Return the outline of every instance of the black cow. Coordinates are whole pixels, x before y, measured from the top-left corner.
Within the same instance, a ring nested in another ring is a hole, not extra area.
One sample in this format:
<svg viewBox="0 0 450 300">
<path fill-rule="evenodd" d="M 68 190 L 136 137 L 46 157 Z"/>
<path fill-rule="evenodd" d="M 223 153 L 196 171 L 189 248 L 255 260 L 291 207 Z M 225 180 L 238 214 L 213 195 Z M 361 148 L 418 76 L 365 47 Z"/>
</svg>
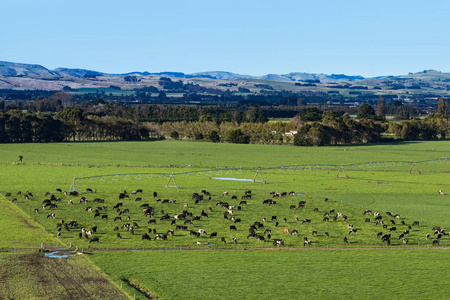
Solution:
<svg viewBox="0 0 450 300">
<path fill-rule="evenodd" d="M 94 237 L 90 239 L 89 243 L 95 242 L 99 242 L 99 238 L 98 237 Z"/>
<path fill-rule="evenodd" d="M 150 236 L 146 233 L 143 235 L 142 236 L 142 240 L 149 240 L 150 241 L 151 240 Z"/>
<path fill-rule="evenodd" d="M 233 225 L 230 226 L 230 231 L 233 230 L 237 230 L 237 228 Z"/>
</svg>

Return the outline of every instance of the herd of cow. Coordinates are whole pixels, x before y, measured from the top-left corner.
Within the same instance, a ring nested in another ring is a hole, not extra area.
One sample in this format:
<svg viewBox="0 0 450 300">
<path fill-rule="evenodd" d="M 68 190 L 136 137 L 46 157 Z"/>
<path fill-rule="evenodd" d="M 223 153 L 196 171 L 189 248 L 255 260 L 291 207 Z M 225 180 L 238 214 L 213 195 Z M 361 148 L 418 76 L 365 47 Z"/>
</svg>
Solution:
<svg viewBox="0 0 450 300">
<path fill-rule="evenodd" d="M 130 193 L 123 191 L 117 195 L 118 203 L 111 199 L 107 200 L 96 197 L 96 190 L 88 189 L 81 195 L 78 191 L 64 192 L 59 188 L 54 191 L 46 193 L 40 207 L 34 209 L 34 213 L 42 215 L 43 210 L 47 218 L 57 218 L 57 211 L 59 206 L 63 205 L 62 197 L 66 199 L 68 205 L 82 205 L 86 214 L 92 214 L 92 219 L 98 218 L 108 221 L 102 225 L 102 232 L 114 232 L 117 239 L 133 236 L 137 229 L 143 241 L 166 240 L 170 237 L 174 238 L 181 235 L 194 237 L 199 245 L 210 244 L 209 240 L 213 241 L 217 239 L 226 244 L 229 238 L 233 244 L 239 244 L 236 236 L 230 238 L 230 233 L 244 230 L 248 230 L 247 239 L 255 239 L 261 242 L 270 242 L 275 246 L 286 245 L 282 235 L 299 236 L 299 230 L 289 228 L 288 224 L 312 224 L 312 218 L 299 218 L 308 203 L 302 200 L 295 205 L 291 201 L 296 197 L 296 192 L 270 192 L 270 198 L 262 201 L 263 206 L 261 209 L 267 213 L 271 211 L 268 207 L 284 205 L 288 205 L 291 210 L 300 210 L 292 219 L 275 215 L 261 217 L 259 220 L 243 220 L 249 202 L 256 205 L 259 201 L 254 198 L 251 191 L 246 189 L 240 197 L 223 192 L 220 196 L 220 201 L 212 201 L 213 195 L 204 189 L 199 193 L 195 193 L 183 204 L 183 208 L 176 212 L 169 206 L 178 202 L 174 200 L 157 198 L 159 193 L 155 192 L 144 198 L 142 188 Z M 366 223 L 372 223 L 381 228 L 375 236 L 386 245 L 391 245 L 391 240 L 397 238 L 407 245 L 412 228 L 419 225 L 418 220 L 409 225 L 397 215 L 386 212 L 384 217 L 378 212 L 367 210 L 362 213 Z M 68 222 L 61 219 L 57 222 L 57 237 L 61 238 L 62 230 L 70 232 L 77 231 L 78 239 L 87 239 L 91 243 L 100 242 L 100 238 L 97 234 L 99 225 L 78 224 L 75 220 Z M 321 215 L 322 223 L 335 223 L 346 226 L 348 233 L 341 237 L 344 244 L 350 244 L 350 236 L 357 236 L 362 228 L 356 228 L 349 222 L 346 214 L 335 209 L 328 209 Z M 224 217 L 216 218 L 216 222 L 228 222 L 229 233 L 212 232 L 208 234 L 203 221 L 208 218 L 210 214 L 220 214 Z M 434 225 L 432 237 L 428 232 L 424 238 L 433 240 L 432 245 L 439 245 L 439 241 L 449 234 L 439 227 Z M 11 201 L 16 204 L 20 194 L 26 200 L 38 198 L 29 192 L 25 193 L 18 192 L 16 198 L 7 192 L 6 197 L 14 197 Z M 318 236 L 318 230 L 311 230 L 312 240 L 305 235 L 302 240 L 303 246 L 308 246 L 315 243 L 314 239 Z M 328 230 L 320 234 L 327 239 L 331 236 Z M 200 204 L 208 204 L 202 209 L 196 209 Z M 314 207 L 313 214 L 319 214 L 319 209 Z M 143 203 L 143 198 L 152 203 Z M 130 212 L 131 206 L 137 211 Z M 244 223 L 249 224 L 246 229 Z M 113 208 L 108 208 L 108 203 Z M 74 219 L 78 216 L 70 216 Z M 324 202 L 329 201 L 326 197 Z"/>
</svg>

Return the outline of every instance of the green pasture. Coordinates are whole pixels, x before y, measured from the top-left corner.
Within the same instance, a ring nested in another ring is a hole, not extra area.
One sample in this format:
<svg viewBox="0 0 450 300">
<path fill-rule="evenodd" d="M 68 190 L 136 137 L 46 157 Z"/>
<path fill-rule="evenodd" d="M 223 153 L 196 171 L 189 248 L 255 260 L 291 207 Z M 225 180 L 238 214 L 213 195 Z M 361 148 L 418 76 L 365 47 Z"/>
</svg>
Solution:
<svg viewBox="0 0 450 300">
<path fill-rule="evenodd" d="M 41 247 L 41 243 L 48 245 L 57 245 L 61 243 L 58 240 L 49 236 L 42 226 L 34 221 L 25 213 L 19 209 L 13 204 L 2 196 L 0 196 L 0 227 L 2 228 L 2 232 L 0 242 L 0 249 L 12 249 L 16 248 L 23 249 L 32 248 L 37 249 Z"/>
<path fill-rule="evenodd" d="M 97 88 L 80 88 L 75 92 L 70 92 L 73 94 L 83 94 L 103 92 L 109 94 L 111 93 L 117 95 L 126 95 L 135 94 L 135 91 L 131 90 L 120 90 L 109 88 L 110 87 L 106 88 L 99 87 Z"/>
<path fill-rule="evenodd" d="M 10 230 L 3 230 L 0 246 L 4 248 L 35 248 L 42 241 L 50 245 L 58 243 L 56 225 L 60 220 L 80 222 L 77 229 L 63 230 L 59 242 L 81 249 L 153 249 L 153 251 L 94 251 L 89 257 L 131 295 L 142 296 L 133 286 L 161 299 L 219 299 L 230 297 L 246 299 L 357 298 L 446 298 L 444 285 L 449 278 L 446 249 L 450 244 L 450 236 L 444 235 L 440 241 L 440 247 L 433 246 L 433 225 L 449 230 L 448 210 L 450 200 L 449 171 L 450 142 L 445 141 L 326 147 L 302 147 L 161 141 L 157 142 L 106 142 L 39 144 L 0 144 L 0 194 L 12 193 L 10 197 L 0 198 L 0 222 Z M 187 231 L 177 230 L 165 240 L 155 240 L 155 234 L 151 233 L 152 241 L 142 241 L 141 236 L 151 228 L 162 234 L 184 222 L 160 221 L 163 209 L 171 218 L 185 209 L 197 216 L 204 210 L 209 216 L 193 222 Z M 258 235 L 264 235 L 265 228 L 273 230 L 270 242 L 260 242 L 253 238 L 247 239 L 249 225 L 267 218 L 264 228 L 256 231 Z M 89 244 L 89 240 L 78 237 L 79 228 L 97 226 L 100 242 Z M 223 217 L 224 208 L 215 204 L 224 200 L 235 207 L 232 213 L 242 221 L 236 224 Z M 54 210 L 40 208 L 47 192 L 61 199 Z M 140 206 L 145 203 L 154 207 L 156 224 L 148 224 Z M 69 190 L 74 177 L 82 195 L 77 197 L 60 194 L 56 189 Z M 133 235 L 123 229 L 118 230 L 123 239 L 118 239 L 113 227 L 132 222 L 138 223 Z M 341 218 L 324 222 L 323 217 L 331 208 L 348 216 L 346 222 Z M 94 218 L 94 213 L 85 212 L 87 207 L 103 206 L 109 207 L 100 214 L 108 214 L 108 219 Z M 391 246 L 387 246 L 375 235 L 381 231 L 386 234 L 393 225 L 398 229 L 392 232 Z M 191 193 L 209 190 L 212 199 L 195 204 Z M 374 216 L 362 214 L 368 209 L 381 213 L 387 229 L 375 224 Z M 411 226 L 407 246 L 397 237 L 415 221 L 419 221 L 421 226 Z M 260 174 L 267 182 L 217 180 L 213 177 L 227 177 L 245 179 L 259 178 Z M 123 202 L 121 210 L 128 208 L 130 212 L 121 215 L 123 221 L 113 221 L 119 213 L 112 208 L 117 202 Z M 142 188 L 143 193 L 119 201 L 118 195 L 125 190 L 129 193 Z M 271 242 L 274 238 L 282 238 L 286 244 L 273 250 L 253 250 L 259 248 L 274 248 Z M 283 192 L 295 191 L 297 195 L 271 198 L 270 191 Z M 252 197 L 237 210 L 245 190 L 252 190 Z M 163 187 L 169 182 L 172 173 L 180 189 Z M 188 232 L 206 229 L 208 236 L 192 237 Z M 158 249 L 206 249 L 211 251 L 154 251 Z M 177 200 L 173 203 L 158 202 L 152 195 L 156 190 L 161 200 Z M 283 228 L 299 230 L 299 236 L 283 233 Z M 356 235 L 348 233 L 348 223 L 358 230 Z M 262 205 L 267 198 L 278 202 L 274 205 Z M 386 216 L 386 212 L 400 215 L 399 220 Z M 35 196 L 25 200 L 23 195 L 29 190 Z M 303 237 L 310 239 L 311 245 L 303 247 Z M 196 245 L 197 241 L 209 241 L 212 245 Z M 89 200 L 87 204 L 78 203 L 82 196 Z M 211 232 L 218 232 L 218 238 L 208 238 Z M 2 279 L 5 259 L 0 259 Z M 304 208 L 298 208 L 299 201 L 307 201 Z M 94 203 L 95 198 L 105 199 L 104 203 Z M 277 215 L 278 227 L 270 218 Z M 247 249 L 241 250 L 218 251 L 227 248 Z M 301 224 L 304 218 L 311 219 L 311 223 Z M 238 231 L 230 231 L 229 225 L 235 225 Z M 23 163 L 17 163 L 20 154 L 24 157 Z M 233 236 L 238 240 L 237 244 L 230 243 Z M 47 218 L 48 213 L 55 213 L 55 218 Z M 225 237 L 227 244 L 221 243 L 220 237 Z M 343 243 L 343 237 L 347 237 L 350 243 Z M 97 193 L 85 192 L 88 187 Z M 446 195 L 437 194 L 442 188 Z"/>
<path fill-rule="evenodd" d="M 219 143 L 168 141 L 160 141 L 156 142 L 79 142 L 75 143 L 27 144 L 0 144 L 0 163 L 8 163 L 17 162 L 19 155 L 23 156 L 23 163 L 48 163 L 126 166 L 191 166 L 208 168 L 223 167 L 236 167 L 248 168 L 285 166 L 311 164 L 332 164 L 336 165 L 369 162 L 402 161 L 419 161 L 449 157 L 450 149 L 450 141 L 416 142 L 403 142 L 387 144 L 317 147 L 304 147 L 269 145 L 247 145 Z"/>
<path fill-rule="evenodd" d="M 368 250 L 333 250 L 297 251 L 283 250 L 265 251 L 261 250 L 235 251 L 176 251 L 124 252 L 96 252 L 89 257 L 94 262 L 115 281 L 123 286 L 129 294 L 135 293 L 138 299 L 145 299 L 142 295 L 132 289 L 128 284 L 130 282 L 150 295 L 157 296 L 161 299 L 346 299 L 445 299 L 449 296 L 446 288 L 450 275 L 447 249 L 403 250 Z"/>
<path fill-rule="evenodd" d="M 283 239 L 286 247 L 303 247 L 303 238 L 307 237 L 313 243 L 308 247 L 386 247 L 376 236 L 378 232 L 389 233 L 389 228 L 395 227 L 391 246 L 404 247 L 402 240 L 396 238 L 418 220 L 421 226 L 411 228 L 407 246 L 431 246 L 434 239 L 433 226 L 446 228 L 450 225 L 447 217 L 448 195 L 438 195 L 438 190 L 448 185 L 446 174 L 426 172 L 419 174 L 410 174 L 405 171 L 347 171 L 348 178 L 336 177 L 336 170 L 311 170 L 277 169 L 265 170 L 260 174 L 253 170 L 196 170 L 189 168 L 186 172 L 175 175 L 176 184 L 181 188 L 164 188 L 166 184 L 175 185 L 175 181 L 169 181 L 171 171 L 180 172 L 184 169 L 121 167 L 91 167 L 51 165 L 45 166 L 46 172 L 39 172 L 43 165 L 4 165 L 7 174 L 12 174 L 14 168 L 21 168 L 23 182 L 35 181 L 34 185 L 16 185 L 11 191 L 12 195 L 7 199 L 18 198 L 17 205 L 56 237 L 58 223 L 61 219 L 66 221 L 75 220 L 80 224 L 76 230 L 62 230 L 61 239 L 65 244 L 85 249 L 89 246 L 93 248 L 123 249 L 138 248 L 251 248 L 272 247 L 273 239 Z M 253 238 L 247 239 L 249 226 L 256 222 L 261 222 L 264 217 L 267 221 L 257 233 L 264 236 L 265 229 L 272 230 L 271 239 L 265 243 Z M 166 213 L 172 221 L 175 214 L 180 214 L 186 209 L 194 216 L 200 216 L 203 209 L 208 215 L 190 225 L 179 219 L 173 225 L 170 220 L 159 220 Z M 80 178 L 89 174 L 97 177 L 81 178 L 76 180 L 77 187 L 83 194 L 79 196 L 68 196 L 56 191 L 57 188 L 68 190 L 75 172 Z M 80 226 L 89 229 L 96 225 L 99 231 L 93 237 L 99 237 L 102 242 L 89 245 L 89 239 L 79 238 Z M 61 199 L 56 210 L 41 210 L 42 200 L 51 198 L 46 191 Z M 237 223 L 223 217 L 224 210 L 217 202 L 226 202 L 235 208 L 232 215 L 242 221 Z M 211 193 L 211 200 L 205 200 L 196 204 L 191 195 L 205 189 Z M 363 215 L 365 209 L 380 212 L 387 227 L 377 226 L 373 215 Z M 96 207 L 106 205 L 107 210 L 100 210 L 100 215 L 107 215 L 108 219 L 95 218 L 93 212 L 86 212 L 87 207 Z M 212 178 L 223 177 L 250 179 L 264 177 L 266 183 L 246 181 L 216 180 Z M 143 203 L 153 207 L 155 223 L 147 223 L 151 219 L 142 213 Z M 18 190 L 39 191 L 29 200 L 14 195 Z M 133 235 L 123 228 L 116 232 L 113 228 L 134 222 L 138 224 Z M 129 193 L 142 188 L 144 192 L 119 201 L 118 195 L 125 190 Z M 176 234 L 164 241 L 154 239 L 157 234 L 165 234 L 172 229 Z M 122 201 L 121 210 L 128 209 L 130 213 L 120 214 L 121 220 L 115 221 L 120 213 L 112 207 Z M 246 200 L 247 204 L 240 205 L 241 198 L 246 190 L 252 190 L 252 198 Z M 293 192 L 297 195 L 272 198 L 271 192 Z M 209 234 L 198 237 L 190 235 L 190 231 L 197 231 L 202 228 Z M 348 224 L 353 224 L 358 231 L 357 235 L 349 235 Z M 298 236 L 282 233 L 285 228 L 299 231 Z M 152 241 L 142 241 L 141 236 L 150 230 Z M 440 242 L 441 247 L 450 244 L 449 236 L 444 236 Z M 343 213 L 348 219 L 331 219 L 339 212 Z M 267 199 L 278 201 L 275 205 L 262 204 Z M 399 219 L 386 216 L 386 212 L 400 215 Z M 79 203 L 81 196 L 87 197 L 88 204 Z M 323 221 L 324 213 L 330 213 L 330 221 Z M 187 226 L 187 230 L 176 230 L 177 225 Z M 303 209 L 298 207 L 300 201 L 307 202 Z M 230 244 L 232 237 L 237 238 L 238 244 Z M 217 238 L 208 238 L 212 232 L 217 232 Z M 211 245 L 197 245 L 196 242 L 210 242 Z M 93 202 L 95 198 L 103 199 L 104 203 Z M 311 223 L 302 224 L 303 219 L 311 219 Z M 344 236 L 348 238 L 350 245 L 343 243 Z M 94 189 L 96 193 L 85 192 L 87 188 Z M 426 239 L 427 232 L 432 234 L 432 239 Z M 102 176 L 98 174 L 121 174 L 112 176 Z M 48 213 L 55 213 L 55 218 L 49 218 Z M 237 231 L 229 230 L 232 225 L 236 226 Z M 229 192 L 228 196 L 222 197 L 222 192 Z M 227 240 L 225 245 L 221 241 L 222 236 Z M 157 198 L 153 198 L 153 192 L 159 193 Z M 172 202 L 176 203 L 162 203 L 163 199 Z M 277 220 L 272 221 L 271 216 L 277 216 Z M 317 236 L 312 236 L 312 231 L 317 231 Z M 121 239 L 116 237 L 117 232 L 121 234 Z M 325 232 L 329 232 L 330 237 L 325 237 Z M 27 178 L 24 174 L 35 174 Z M 39 213 L 34 213 L 34 209 L 39 209 Z M 236 195 L 235 201 L 230 197 Z"/>
</svg>

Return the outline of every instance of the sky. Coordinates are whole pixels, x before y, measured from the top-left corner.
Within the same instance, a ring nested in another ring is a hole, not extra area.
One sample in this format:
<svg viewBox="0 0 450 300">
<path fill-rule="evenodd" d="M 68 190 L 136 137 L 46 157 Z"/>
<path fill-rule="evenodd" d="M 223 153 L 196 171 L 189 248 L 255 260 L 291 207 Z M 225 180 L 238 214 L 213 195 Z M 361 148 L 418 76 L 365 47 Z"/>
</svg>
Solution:
<svg viewBox="0 0 450 300">
<path fill-rule="evenodd" d="M 214 0 L 167 1 L 141 0 L 0 0 L 0 60 L 13 62 L 38 64 L 50 69 L 62 67 L 87 69 L 110 73 L 175 71 L 189 73 L 208 71 L 224 71 L 251 75 L 282 74 L 297 72 L 358 75 L 369 77 L 387 75 L 399 75 L 431 69 L 450 73 L 450 0 L 379 0 L 375 1 L 351 0 L 270 0 Z"/>
</svg>

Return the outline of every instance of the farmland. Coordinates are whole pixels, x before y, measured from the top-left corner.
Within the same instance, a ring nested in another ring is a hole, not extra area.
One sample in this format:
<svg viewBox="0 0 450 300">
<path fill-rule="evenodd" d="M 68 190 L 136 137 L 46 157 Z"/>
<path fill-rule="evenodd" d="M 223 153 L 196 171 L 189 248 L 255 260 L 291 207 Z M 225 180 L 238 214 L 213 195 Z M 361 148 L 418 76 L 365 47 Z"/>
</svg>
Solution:
<svg viewBox="0 0 450 300">
<path fill-rule="evenodd" d="M 2 248 L 38 248 L 42 240 L 47 239 L 47 245 L 61 243 L 82 249 L 120 249 L 126 252 L 93 251 L 89 258 L 130 294 L 137 293 L 132 286 L 165 299 L 190 298 L 201 293 L 206 300 L 212 293 L 218 300 L 227 297 L 226 290 L 215 287 L 214 283 L 226 280 L 231 289 L 248 298 L 275 298 L 280 282 L 305 282 L 301 296 L 295 296 L 298 290 L 284 283 L 279 298 L 305 298 L 318 296 L 330 298 L 333 290 L 341 290 L 340 298 L 361 298 L 363 286 L 379 287 L 386 284 L 386 278 L 395 278 L 388 291 L 397 298 L 424 297 L 440 283 L 432 279 L 432 270 L 442 273 L 441 279 L 449 278 L 445 263 L 436 264 L 437 258 L 447 258 L 445 247 L 450 244 L 449 236 L 442 236 L 439 248 L 432 244 L 438 238 L 433 233 L 433 225 L 448 229 L 448 195 L 438 195 L 438 189 L 449 190 L 448 181 L 450 142 L 424 142 L 319 148 L 174 142 L 155 142 L 77 143 L 0 145 L 0 194 L 12 193 L 0 203 L 16 213 L 4 213 L 2 220 L 17 220 L 16 215 L 20 213 L 41 230 L 42 235 L 19 240 L 3 240 Z M 89 239 L 79 238 L 80 228 L 98 226 L 99 243 L 89 243 Z M 204 212 L 208 215 L 185 225 L 183 219 L 172 224 L 174 214 L 180 214 L 184 209 L 199 217 Z M 61 239 L 56 239 L 57 224 L 62 218 L 66 221 L 75 220 L 79 223 L 77 229 L 61 230 Z M 42 202 L 51 195 L 61 199 L 55 210 L 41 209 Z M 68 190 L 74 177 L 82 195 L 72 196 L 57 192 L 57 188 Z M 266 242 L 249 237 L 248 227 L 256 222 L 265 223 L 255 233 L 266 238 Z M 421 278 L 424 284 L 412 285 L 399 278 L 405 271 Z M 380 212 L 387 228 L 377 225 L 373 215 L 363 215 L 365 209 Z M 381 269 L 387 274 L 383 278 L 364 275 L 367 262 L 372 270 Z M 283 239 L 284 244 L 276 249 L 293 249 L 282 251 L 263 251 L 250 249 L 273 248 L 273 239 Z M 380 231 L 393 234 L 390 247 L 375 236 Z M 209 251 L 146 251 L 128 252 L 127 249 L 165 249 L 211 250 Z M 88 206 L 94 207 L 103 205 L 108 207 L 97 217 L 86 211 Z M 211 194 L 211 201 L 205 194 L 203 201 L 196 202 L 191 196 L 205 189 Z M 406 245 L 397 237 L 416 221 L 421 225 L 410 227 Z M 217 177 L 244 179 L 264 178 L 266 184 L 260 182 L 213 179 Z M 147 217 L 142 213 L 143 203 L 154 207 L 154 217 Z M 128 222 L 137 222 L 132 235 L 127 229 L 112 230 Z M 275 279 L 262 285 L 257 279 L 271 271 Z M 225 208 L 217 202 L 225 202 L 234 207 L 232 215 L 224 217 Z M 123 201 L 121 220 L 113 221 L 120 213 L 111 207 Z M 345 282 L 355 280 L 351 285 L 356 296 L 347 294 Z M 156 234 L 165 234 L 174 229 L 174 235 L 156 241 Z M 18 192 L 33 191 L 34 197 L 25 200 Z M 169 174 L 175 174 L 176 184 L 181 188 L 163 188 L 166 184 L 175 185 Z M 294 194 L 273 198 L 272 192 L 294 192 Z M 243 205 L 241 197 L 250 189 L 252 196 Z M 190 231 L 206 230 L 207 235 L 191 236 Z M 349 234 L 348 223 L 358 230 L 357 234 Z M 150 241 L 140 239 L 151 228 Z M 125 190 L 129 197 L 119 200 L 118 195 Z M 341 211 L 347 218 L 331 218 Z M 304 236 L 311 240 L 311 245 L 303 245 Z M 81 196 L 87 197 L 88 203 L 79 203 Z M 176 225 L 187 226 L 188 230 L 177 230 Z M 23 163 L 17 163 L 19 154 L 24 156 Z M 329 221 L 322 221 L 327 212 L 331 216 Z M 270 198 L 277 204 L 262 204 Z M 270 240 L 265 232 L 266 228 L 272 231 Z M 94 198 L 104 199 L 104 203 L 93 202 Z M 160 220 L 167 213 L 171 220 Z M 316 286 L 318 281 L 324 282 L 325 287 Z M 210 251 L 234 248 L 235 251 Z M 55 213 L 56 218 L 49 218 L 48 213 Z M 93 189 L 95 193 L 86 192 L 87 187 Z M 143 193 L 130 193 L 143 188 Z M 203 284 L 193 278 L 203 278 Z M 13 229 L 9 235 L 17 237 Z M 169 283 L 176 276 L 176 284 Z M 17 206 L 11 203 L 17 197 Z M 209 237 L 213 231 L 218 237 Z M 298 235 L 290 234 L 297 229 Z"/>
</svg>

